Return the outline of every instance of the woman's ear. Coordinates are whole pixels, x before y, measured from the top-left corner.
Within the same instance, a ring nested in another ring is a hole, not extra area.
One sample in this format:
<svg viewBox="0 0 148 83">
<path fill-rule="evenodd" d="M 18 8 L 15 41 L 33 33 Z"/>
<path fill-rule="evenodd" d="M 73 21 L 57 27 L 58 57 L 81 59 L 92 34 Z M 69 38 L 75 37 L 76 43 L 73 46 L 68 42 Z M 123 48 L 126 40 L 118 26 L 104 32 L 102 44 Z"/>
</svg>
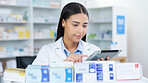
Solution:
<svg viewBox="0 0 148 83">
<path fill-rule="evenodd" d="M 66 20 L 62 19 L 62 26 L 65 27 L 65 21 Z"/>
</svg>

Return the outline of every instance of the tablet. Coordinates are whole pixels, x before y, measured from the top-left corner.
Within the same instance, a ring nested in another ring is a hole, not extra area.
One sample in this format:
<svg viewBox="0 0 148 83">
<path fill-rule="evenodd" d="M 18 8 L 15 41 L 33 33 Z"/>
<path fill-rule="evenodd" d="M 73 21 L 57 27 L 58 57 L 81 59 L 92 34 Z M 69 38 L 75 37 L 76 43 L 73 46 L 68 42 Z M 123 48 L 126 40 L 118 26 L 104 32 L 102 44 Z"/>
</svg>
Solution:
<svg viewBox="0 0 148 83">
<path fill-rule="evenodd" d="M 94 53 L 89 56 L 91 57 L 89 57 L 84 61 L 96 61 L 102 57 L 106 60 L 107 58 L 105 57 L 109 56 L 110 58 L 110 60 L 114 57 L 118 55 L 121 51 L 122 50 L 101 50 L 101 54 L 99 51 L 95 51 Z"/>
</svg>

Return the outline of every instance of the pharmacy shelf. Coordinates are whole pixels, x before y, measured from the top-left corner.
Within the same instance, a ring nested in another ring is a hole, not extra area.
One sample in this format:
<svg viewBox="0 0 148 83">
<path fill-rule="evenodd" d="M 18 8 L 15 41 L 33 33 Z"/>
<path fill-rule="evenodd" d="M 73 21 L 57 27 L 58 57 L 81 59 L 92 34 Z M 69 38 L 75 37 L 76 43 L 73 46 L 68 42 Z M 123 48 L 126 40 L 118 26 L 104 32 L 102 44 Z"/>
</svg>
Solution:
<svg viewBox="0 0 148 83">
<path fill-rule="evenodd" d="M 28 22 L 0 22 L 0 24 L 26 24 L 30 22 Z"/>
<path fill-rule="evenodd" d="M 26 30 L 29 30 L 30 36 L 30 38 L 20 39 L 0 39 L 0 45 L 1 47 L 5 47 L 9 46 L 13 48 L 16 48 L 21 49 L 27 47 L 25 46 L 29 46 L 31 47 L 30 50 L 31 54 L 27 56 L 31 56 L 34 55 L 34 48 L 41 48 L 43 45 L 48 44 L 54 42 L 55 38 L 35 38 L 34 33 L 37 30 L 42 31 L 44 29 L 49 29 L 49 31 L 52 31 L 51 30 L 55 32 L 55 29 L 52 29 L 57 27 L 57 26 L 58 20 L 55 20 L 59 17 L 60 13 L 61 7 L 55 7 L 39 6 L 35 6 L 34 3 L 37 0 L 30 0 L 30 5 L 18 5 L 0 4 L 0 9 L 5 8 L 6 11 L 8 11 L 8 15 L 10 11 L 11 13 L 9 14 L 19 14 L 24 16 L 26 11 L 27 11 L 27 15 L 29 18 L 29 22 L 1 22 L 0 20 L 0 27 L 6 27 L 6 30 L 11 30 L 16 29 L 11 27 L 17 27 L 15 26 L 21 27 L 25 27 Z M 49 19 L 49 21 L 47 22 L 41 21 L 43 22 L 35 22 L 34 19 L 36 17 L 41 17 Z M 4 56 L 6 57 L 1 57 L 0 55 L 0 59 L 3 58 L 15 58 L 15 56 L 10 57 Z M 48 0 L 51 2 L 55 2 L 55 0 Z M 60 0 L 57 2 L 61 3 L 61 1 Z M 16 46 L 13 44 L 17 44 Z M 42 2 L 42 0 L 41 1 L 38 2 Z M 49 34 L 50 37 L 50 32 Z M 25 1 L 27 0 L 23 0 Z M 44 3 L 44 0 L 43 1 Z M 21 44 L 23 45 L 20 45 Z"/>
<path fill-rule="evenodd" d="M 111 6 L 107 7 L 101 7 L 91 8 L 87 8 L 88 10 L 90 19 L 88 27 L 91 27 L 87 29 L 88 33 L 91 35 L 87 35 L 87 42 L 92 43 L 96 45 L 102 49 L 102 50 L 105 49 L 117 49 L 112 46 L 112 44 L 113 43 L 114 45 L 116 41 L 116 44 L 117 42 L 116 47 L 117 47 L 122 50 L 123 50 L 122 53 L 119 54 L 119 56 L 127 56 L 127 33 L 126 16 L 126 9 L 123 7 L 117 7 Z M 125 26 L 120 28 L 123 28 L 119 30 L 119 26 L 117 25 L 121 25 Z M 119 24 L 121 20 L 125 23 Z M 95 35 L 97 35 L 93 38 L 95 39 L 92 39 L 94 34 Z M 125 33 L 119 33 L 119 31 L 123 32 Z M 111 43 L 109 42 L 113 42 Z M 99 38 L 101 39 L 98 39 Z"/>
<path fill-rule="evenodd" d="M 26 6 L 24 5 L 25 6 L 21 5 L 13 5 L 5 4 L 7 5 L 1 4 L 0 3 L 0 7 L 19 7 L 26 8 L 30 6 Z"/>
<path fill-rule="evenodd" d="M 52 40 L 57 38 L 34 38 L 34 40 Z"/>
<path fill-rule="evenodd" d="M 34 24 L 56 24 L 58 23 L 50 22 L 34 22 Z"/>
<path fill-rule="evenodd" d="M 0 39 L 0 41 L 12 41 L 23 40 L 29 40 L 31 38 L 23 38 L 21 39 Z"/>
<path fill-rule="evenodd" d="M 103 42 L 107 41 L 105 42 L 111 42 L 113 40 L 111 39 L 95 39 L 97 38 L 93 39 L 89 38 L 89 40 L 100 41 L 105 41 Z"/>
<path fill-rule="evenodd" d="M 107 23 L 112 23 L 112 21 L 93 21 L 95 22 L 91 21 L 88 23 L 96 24 L 105 23 L 109 24 Z"/>
<path fill-rule="evenodd" d="M 46 9 L 59 9 L 61 8 L 52 7 L 40 6 L 33 6 L 33 8 Z"/>
<path fill-rule="evenodd" d="M 18 57 L 31 56 L 29 55 L 21 55 L 19 56 L 0 56 L 0 59 L 10 59 Z"/>
</svg>

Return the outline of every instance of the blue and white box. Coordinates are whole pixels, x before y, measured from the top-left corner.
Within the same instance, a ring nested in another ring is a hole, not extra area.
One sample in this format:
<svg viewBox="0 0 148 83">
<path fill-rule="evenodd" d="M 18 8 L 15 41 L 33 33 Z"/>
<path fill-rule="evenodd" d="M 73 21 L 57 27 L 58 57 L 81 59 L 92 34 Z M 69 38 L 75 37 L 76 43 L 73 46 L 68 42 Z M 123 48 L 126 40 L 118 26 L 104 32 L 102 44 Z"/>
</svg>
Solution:
<svg viewBox="0 0 148 83">
<path fill-rule="evenodd" d="M 94 82 L 96 77 L 96 73 L 94 72 L 96 72 L 95 67 L 95 63 L 89 63 L 91 64 L 87 63 L 76 63 L 74 64 L 75 74 L 75 82 L 80 82 L 87 83 L 92 82 L 93 83 Z"/>
<path fill-rule="evenodd" d="M 50 82 L 53 83 L 58 83 L 69 82 L 73 82 L 73 68 L 50 68 Z"/>
<path fill-rule="evenodd" d="M 26 83 L 42 83 L 40 82 L 44 83 L 48 83 L 49 81 L 49 66 L 33 65 L 28 65 L 28 67 L 26 69 L 26 75 L 25 73 L 26 79 Z"/>
<path fill-rule="evenodd" d="M 97 81 L 115 81 L 116 79 L 115 75 L 116 77 L 115 72 L 115 61 L 98 61 L 100 62 L 96 62 L 96 77 Z"/>
</svg>

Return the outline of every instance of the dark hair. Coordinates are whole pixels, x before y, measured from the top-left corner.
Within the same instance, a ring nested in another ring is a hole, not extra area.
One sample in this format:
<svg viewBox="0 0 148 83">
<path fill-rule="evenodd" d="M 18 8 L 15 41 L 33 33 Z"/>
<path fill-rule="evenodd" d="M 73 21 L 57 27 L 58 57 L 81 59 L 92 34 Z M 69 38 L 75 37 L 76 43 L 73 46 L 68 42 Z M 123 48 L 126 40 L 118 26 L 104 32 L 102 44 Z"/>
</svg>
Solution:
<svg viewBox="0 0 148 83">
<path fill-rule="evenodd" d="M 86 14 L 88 17 L 89 18 L 88 12 L 84 6 L 82 4 L 74 2 L 70 2 L 72 3 L 68 3 L 67 6 L 66 4 L 62 10 L 58 25 L 57 34 L 57 36 L 55 41 L 57 41 L 60 37 L 64 36 L 64 28 L 62 26 L 62 19 L 67 20 L 70 16 L 75 14 L 82 13 Z M 86 34 L 82 39 L 82 40 L 86 42 Z"/>
</svg>

